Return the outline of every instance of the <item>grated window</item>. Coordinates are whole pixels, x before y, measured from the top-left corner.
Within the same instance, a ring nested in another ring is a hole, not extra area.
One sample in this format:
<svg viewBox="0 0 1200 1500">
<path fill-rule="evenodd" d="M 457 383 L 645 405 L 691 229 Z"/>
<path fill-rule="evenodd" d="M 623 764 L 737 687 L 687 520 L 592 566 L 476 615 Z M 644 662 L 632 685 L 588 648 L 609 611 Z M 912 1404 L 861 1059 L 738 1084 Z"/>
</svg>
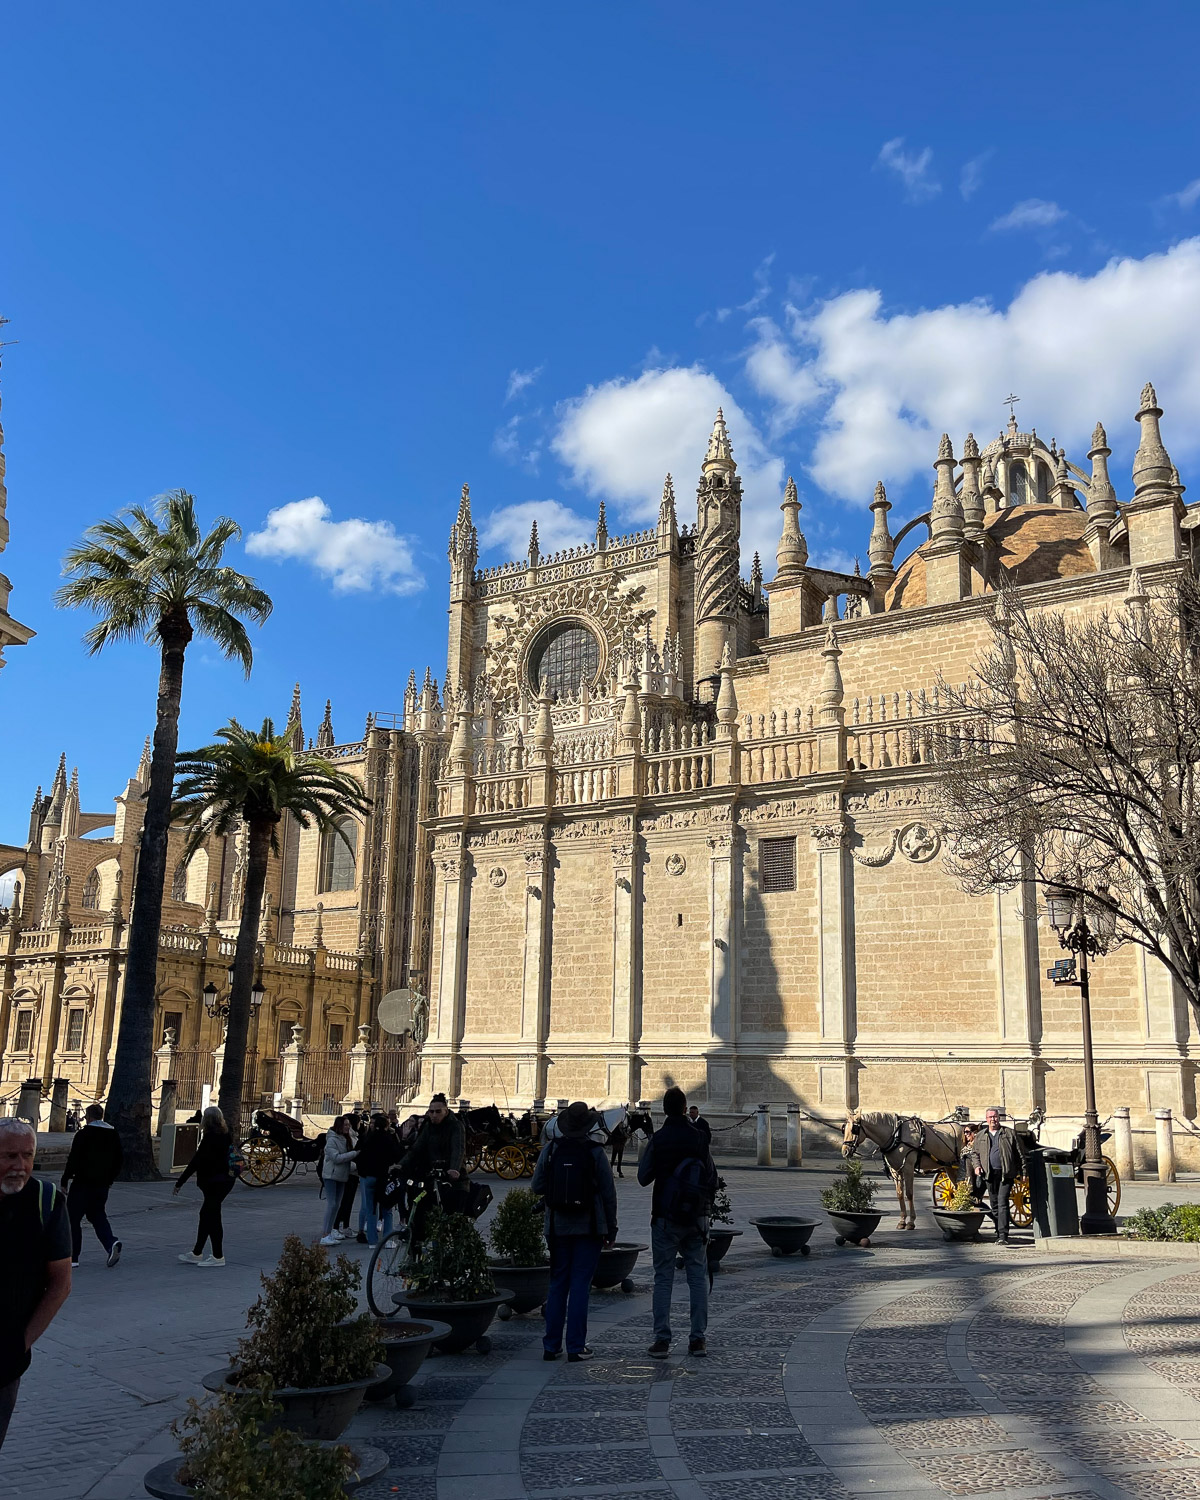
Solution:
<svg viewBox="0 0 1200 1500">
<path fill-rule="evenodd" d="M 66 1048 L 67 1052 L 79 1052 L 83 1050 L 86 1019 L 86 1013 L 84 1009 L 73 1008 L 68 1011 L 68 1018 Z"/>
<path fill-rule="evenodd" d="M 796 887 L 796 841 L 794 837 L 761 839 L 758 844 L 759 878 L 760 889 L 764 892 L 794 891 Z"/>
</svg>

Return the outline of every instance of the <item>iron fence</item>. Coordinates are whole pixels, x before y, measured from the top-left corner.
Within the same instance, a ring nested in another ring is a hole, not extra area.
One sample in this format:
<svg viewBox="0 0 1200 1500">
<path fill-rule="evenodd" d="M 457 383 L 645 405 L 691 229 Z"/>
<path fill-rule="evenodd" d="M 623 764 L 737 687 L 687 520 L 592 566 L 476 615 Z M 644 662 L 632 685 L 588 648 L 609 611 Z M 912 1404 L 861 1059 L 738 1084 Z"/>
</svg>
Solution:
<svg viewBox="0 0 1200 1500">
<path fill-rule="evenodd" d="M 298 1093 L 309 1113 L 328 1114 L 340 1112 L 342 1101 L 349 1091 L 350 1075 L 350 1061 L 348 1053 L 343 1048 L 326 1049 L 312 1049 L 304 1052 L 300 1058 L 298 1077 Z"/>
<path fill-rule="evenodd" d="M 371 1056 L 368 1077 L 368 1093 L 371 1107 L 387 1110 L 411 1101 L 419 1088 L 421 1057 L 420 1048 L 410 1040 L 386 1039 L 376 1046 Z"/>
<path fill-rule="evenodd" d="M 171 1074 L 177 1084 L 176 1101 L 177 1108 L 196 1109 L 200 1107 L 204 1085 L 212 1085 L 214 1081 L 215 1059 L 213 1051 L 207 1048 L 177 1048 L 172 1059 Z"/>
</svg>

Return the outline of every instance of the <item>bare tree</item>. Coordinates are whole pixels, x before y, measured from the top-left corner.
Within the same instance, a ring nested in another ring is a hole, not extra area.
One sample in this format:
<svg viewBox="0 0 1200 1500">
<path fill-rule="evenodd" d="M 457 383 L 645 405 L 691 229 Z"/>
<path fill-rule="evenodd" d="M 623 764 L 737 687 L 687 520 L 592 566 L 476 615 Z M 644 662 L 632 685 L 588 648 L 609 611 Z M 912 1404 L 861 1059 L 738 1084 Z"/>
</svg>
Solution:
<svg viewBox="0 0 1200 1500">
<path fill-rule="evenodd" d="M 1124 597 L 1102 612 L 1071 617 L 1056 608 L 1030 612 L 1015 595 L 998 595 L 991 647 L 967 685 L 940 686 L 951 753 L 937 783 L 938 814 L 946 830 L 951 870 L 969 892 L 980 894 L 1024 882 L 1064 888 L 1100 921 L 1115 921 L 1116 939 L 1137 943 L 1163 963 L 1200 1017 L 1200 789 L 1200 587 L 1188 569 L 1145 590 L 1135 569 Z"/>
</svg>

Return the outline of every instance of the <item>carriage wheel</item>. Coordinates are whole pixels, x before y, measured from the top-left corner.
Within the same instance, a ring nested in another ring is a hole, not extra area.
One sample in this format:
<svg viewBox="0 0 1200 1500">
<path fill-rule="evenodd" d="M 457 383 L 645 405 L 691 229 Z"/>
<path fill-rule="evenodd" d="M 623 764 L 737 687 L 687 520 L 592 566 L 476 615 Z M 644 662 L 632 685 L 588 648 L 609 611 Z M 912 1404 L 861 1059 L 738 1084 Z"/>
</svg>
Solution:
<svg viewBox="0 0 1200 1500">
<path fill-rule="evenodd" d="M 285 1181 L 295 1172 L 297 1164 L 297 1159 L 293 1156 L 287 1156 L 285 1159 L 285 1164 L 282 1172 L 279 1181 Z"/>
<path fill-rule="evenodd" d="M 958 1182 L 958 1166 L 944 1167 L 935 1174 L 932 1186 L 932 1201 L 935 1209 L 947 1209 Z"/>
<path fill-rule="evenodd" d="M 1033 1223 L 1033 1214 L 1029 1179 L 1027 1174 L 1015 1178 L 1009 1193 L 1009 1210 L 1012 1226 L 1020 1228 L 1030 1228 Z"/>
<path fill-rule="evenodd" d="M 255 1133 L 242 1142 L 241 1153 L 245 1161 L 245 1166 L 241 1180 L 248 1186 L 270 1185 L 279 1181 L 287 1163 L 282 1147 L 269 1136 Z"/>
<path fill-rule="evenodd" d="M 1108 1213 L 1114 1217 L 1121 1202 L 1121 1179 L 1117 1168 L 1114 1162 L 1106 1156 L 1102 1156 L 1105 1168 L 1105 1177 Z"/>
<path fill-rule="evenodd" d="M 465 1173 L 470 1174 L 479 1169 L 481 1164 L 481 1156 L 478 1152 L 466 1155 L 464 1159 L 462 1169 Z"/>
<path fill-rule="evenodd" d="M 479 1155 L 480 1164 L 483 1171 L 489 1173 L 496 1173 L 495 1152 L 491 1146 L 485 1146 L 481 1151 Z"/>
<path fill-rule="evenodd" d="M 524 1160 L 521 1176 L 524 1177 L 532 1178 L 535 1169 L 538 1154 L 536 1149 L 523 1145 L 522 1149 Z"/>
<path fill-rule="evenodd" d="M 368 1303 L 372 1312 L 378 1317 L 389 1318 L 396 1316 L 397 1300 L 405 1291 L 403 1272 L 408 1260 L 408 1231 L 397 1229 L 385 1236 L 373 1251 L 368 1267 L 366 1282 Z"/>
<path fill-rule="evenodd" d="M 514 1145 L 499 1147 L 493 1154 L 495 1174 L 503 1180 L 515 1180 L 523 1175 L 525 1156 L 521 1148 Z"/>
</svg>

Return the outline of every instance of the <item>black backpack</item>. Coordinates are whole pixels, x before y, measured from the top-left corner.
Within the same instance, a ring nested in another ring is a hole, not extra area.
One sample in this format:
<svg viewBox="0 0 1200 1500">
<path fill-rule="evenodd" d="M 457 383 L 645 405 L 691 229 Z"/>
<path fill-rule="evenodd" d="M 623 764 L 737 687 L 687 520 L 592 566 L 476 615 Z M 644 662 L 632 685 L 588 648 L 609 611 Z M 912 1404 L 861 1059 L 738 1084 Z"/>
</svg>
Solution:
<svg viewBox="0 0 1200 1500">
<path fill-rule="evenodd" d="M 698 1156 L 689 1156 L 681 1160 L 663 1184 L 660 1200 L 660 1211 L 669 1221 L 679 1226 L 693 1226 L 708 1214 L 712 1197 L 712 1183 L 708 1160 Z"/>
<path fill-rule="evenodd" d="M 549 1164 L 549 1186 L 545 1201 L 551 1209 L 567 1211 L 594 1210 L 596 1187 L 595 1161 L 593 1144 L 588 1137 L 561 1137 L 552 1143 Z"/>
</svg>

